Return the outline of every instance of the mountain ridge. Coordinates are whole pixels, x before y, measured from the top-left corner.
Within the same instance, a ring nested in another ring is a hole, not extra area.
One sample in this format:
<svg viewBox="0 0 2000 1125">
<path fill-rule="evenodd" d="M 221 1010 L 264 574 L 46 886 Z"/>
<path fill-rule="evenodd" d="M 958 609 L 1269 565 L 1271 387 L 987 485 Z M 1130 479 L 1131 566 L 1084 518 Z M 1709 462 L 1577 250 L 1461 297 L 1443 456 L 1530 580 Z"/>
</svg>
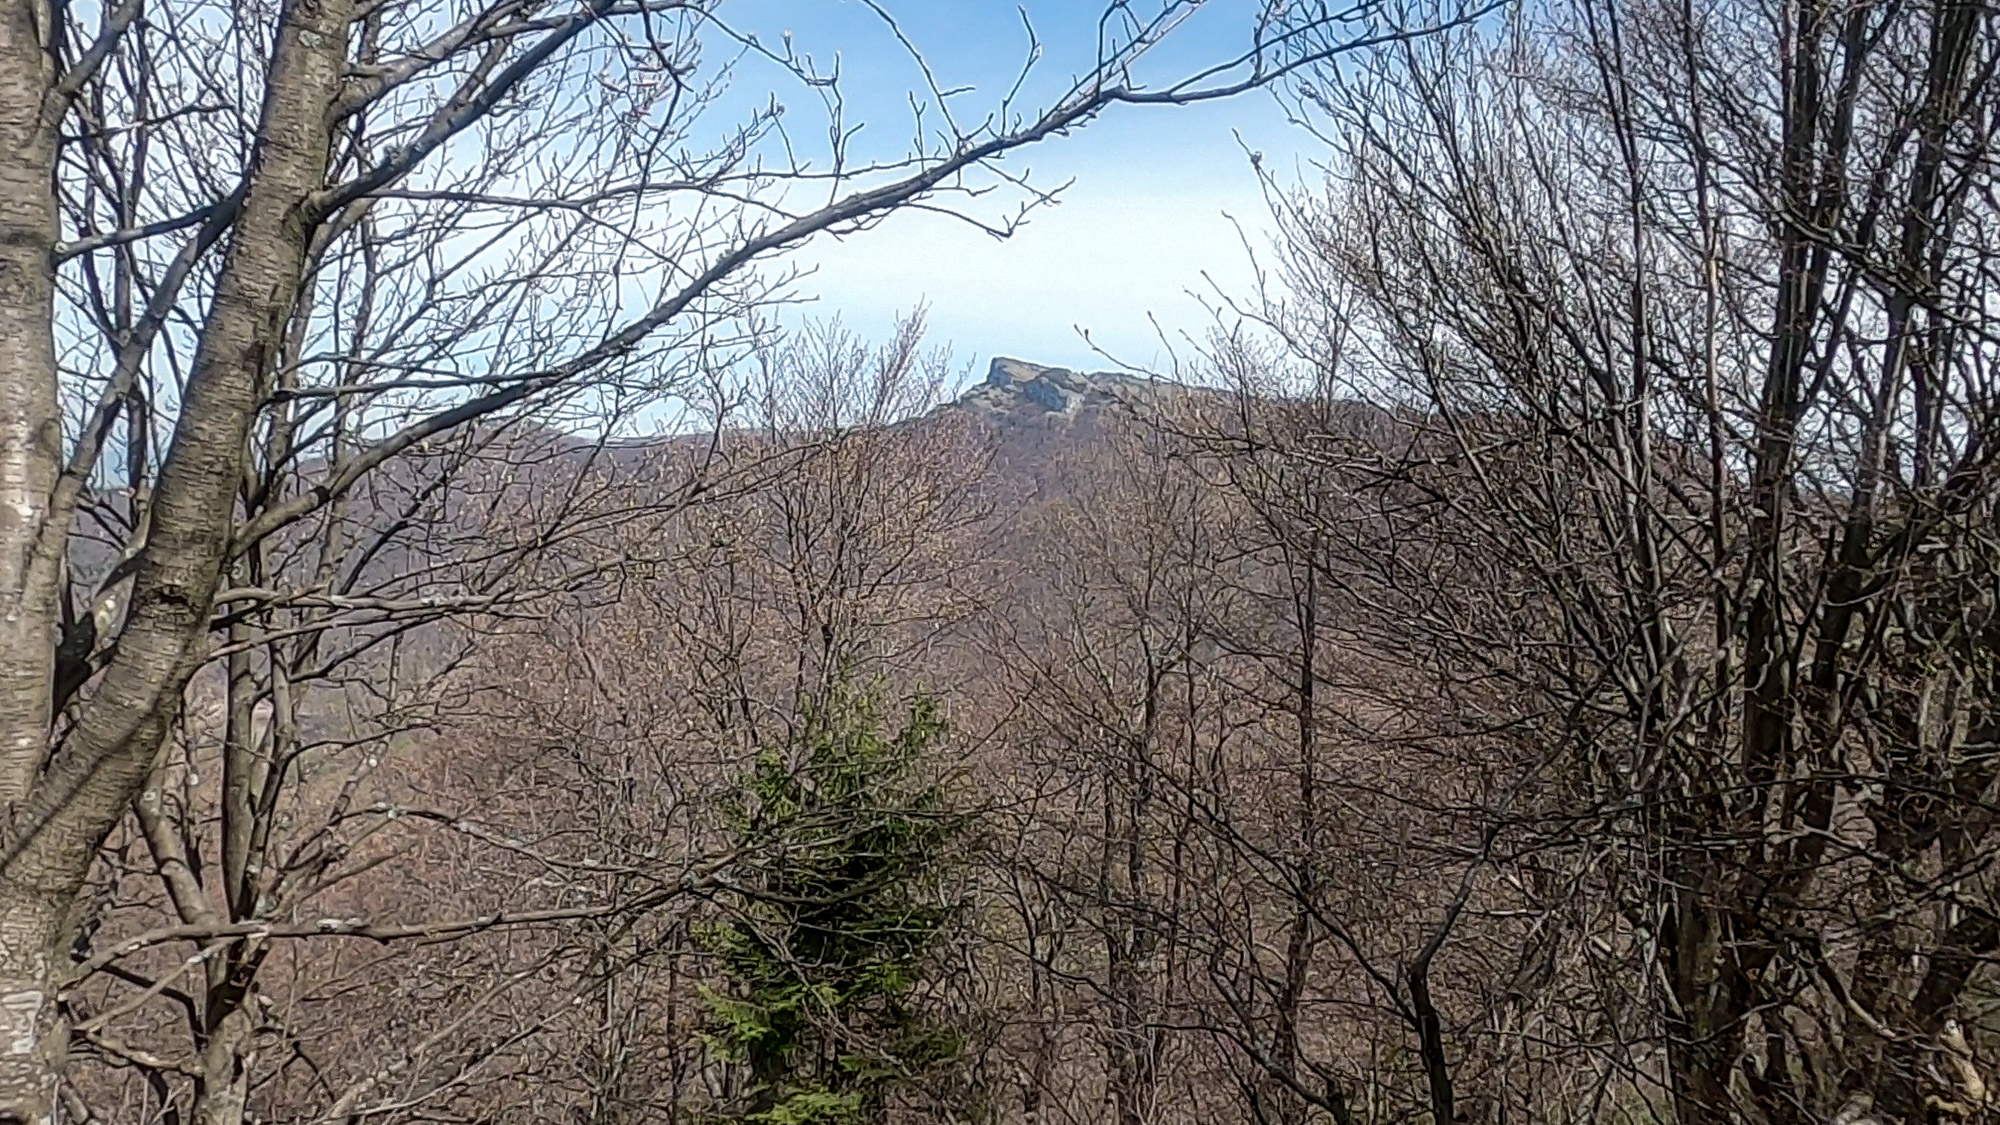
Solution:
<svg viewBox="0 0 2000 1125">
<path fill-rule="evenodd" d="M 986 378 L 935 410 L 972 409 L 992 414 L 1074 420 L 1087 411 L 1114 405 L 1135 405 L 1166 393 L 1184 393 L 1196 389 L 1182 384 L 1111 371 L 1082 372 L 1062 367 L 1041 364 L 1009 356 L 996 355 L 990 361 Z"/>
</svg>

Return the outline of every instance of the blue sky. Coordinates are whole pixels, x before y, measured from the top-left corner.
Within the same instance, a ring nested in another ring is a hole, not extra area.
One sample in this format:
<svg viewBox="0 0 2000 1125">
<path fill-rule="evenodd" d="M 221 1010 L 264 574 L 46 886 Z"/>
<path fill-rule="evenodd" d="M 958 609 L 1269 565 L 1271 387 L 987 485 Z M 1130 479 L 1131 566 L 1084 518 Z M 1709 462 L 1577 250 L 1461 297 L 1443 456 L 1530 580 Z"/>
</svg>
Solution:
<svg viewBox="0 0 2000 1125">
<path fill-rule="evenodd" d="M 851 239 L 817 241 L 798 258 L 817 270 L 800 288 L 815 298 L 806 315 L 838 314 L 862 333 L 885 335 L 897 312 L 927 303 L 934 342 L 949 344 L 960 361 L 981 367 L 994 353 L 1077 367 L 1106 366 L 1080 333 L 1124 362 L 1164 368 L 1171 360 L 1161 338 L 1204 333 L 1211 319 L 1196 294 L 1245 293 L 1252 279 L 1244 238 L 1263 250 L 1266 208 L 1245 148 L 1259 153 L 1285 182 L 1310 158 L 1309 139 L 1286 124 L 1283 111 L 1267 93 L 1189 107 L 1119 106 L 1081 130 L 1016 153 L 1006 164 L 1046 189 L 1073 180 L 1058 206 L 1038 210 L 1021 232 L 1005 242 L 946 216 L 907 212 Z M 1045 50 L 1021 100 L 1038 109 L 1088 65 L 1096 46 L 1097 0 L 881 0 L 909 39 L 922 48 L 942 88 L 970 87 L 949 100 L 961 115 L 984 115 L 1013 84 L 1030 44 L 1020 16 L 1024 7 Z M 859 150 L 884 155 L 902 152 L 912 131 L 907 95 L 924 77 L 887 27 L 858 0 L 745 0 L 722 11 L 767 44 L 789 32 L 793 46 L 827 69 L 838 55 L 849 123 L 864 123 Z M 1229 56 L 1246 44 L 1252 0 L 1214 0 L 1147 61 L 1140 80 L 1183 74 Z M 971 211 L 991 219 L 1020 200 L 1019 194 L 974 201 Z"/>
</svg>

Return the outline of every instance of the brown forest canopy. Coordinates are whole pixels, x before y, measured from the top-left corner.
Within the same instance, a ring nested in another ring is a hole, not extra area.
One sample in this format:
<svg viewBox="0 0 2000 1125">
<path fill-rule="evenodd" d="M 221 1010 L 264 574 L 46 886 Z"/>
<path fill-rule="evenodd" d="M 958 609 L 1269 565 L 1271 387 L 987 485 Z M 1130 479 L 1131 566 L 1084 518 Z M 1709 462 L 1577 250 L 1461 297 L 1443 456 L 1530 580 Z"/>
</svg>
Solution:
<svg viewBox="0 0 2000 1125">
<path fill-rule="evenodd" d="M 897 167 L 842 171 L 824 210 L 784 212 L 780 193 L 829 173 L 752 167 L 767 115 L 706 157 L 685 156 L 729 4 L 536 5 L 298 4 L 272 11 L 10 8 L 0 41 L 0 341 L 5 629 L 0 692 L 7 856 L 0 886 L 0 1120 L 622 1122 L 1569 1122 L 1778 1125 L 1985 1121 L 1994 1076 L 2000 556 L 1994 518 L 1997 11 L 1977 3 L 1550 0 L 1479 12 L 1268 5 L 1242 67 L 1179 86 L 1126 84 L 1186 5 L 1116 6 L 1101 68 L 1045 108 L 1000 111 Z M 1278 236 L 1264 272 L 1174 381 L 997 360 L 977 387 L 912 317 L 879 344 L 828 322 L 778 334 L 757 313 L 783 283 L 750 267 L 812 235 L 940 201 L 986 160 L 1130 101 L 1186 101 L 1269 84 L 1324 149 L 1322 178 L 1270 185 Z M 825 717 L 923 715 L 906 762 Z M 678 437 L 618 437 L 670 401 L 702 412 Z M 893 861 L 905 882 L 845 894 L 827 873 Z M 237 86 L 202 86 L 195 51 L 246 58 Z M 742 43 L 806 90 L 824 89 L 802 58 Z M 786 1049 L 759 1054 L 749 1013 L 784 1029 Z M 852 906 L 895 902 L 904 935 Z"/>
</svg>

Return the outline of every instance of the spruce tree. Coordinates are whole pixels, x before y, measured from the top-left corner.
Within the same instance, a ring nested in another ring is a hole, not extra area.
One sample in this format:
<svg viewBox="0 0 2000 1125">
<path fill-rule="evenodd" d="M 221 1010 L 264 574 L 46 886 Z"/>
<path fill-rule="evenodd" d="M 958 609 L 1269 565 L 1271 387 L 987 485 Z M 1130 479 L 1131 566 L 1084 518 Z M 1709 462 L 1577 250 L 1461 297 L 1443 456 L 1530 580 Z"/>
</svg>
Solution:
<svg viewBox="0 0 2000 1125">
<path fill-rule="evenodd" d="M 720 980 L 703 993 L 711 1018 L 710 1045 L 743 1079 L 739 1103 L 725 1119 L 767 1125 L 851 1125 L 882 1120 L 891 1096 L 900 1091 L 940 1085 L 961 1053 L 959 1040 L 946 1021 L 925 1009 L 918 995 L 958 909 L 952 878 L 967 819 L 952 808 L 944 785 L 928 773 L 945 728 L 932 700 L 914 702 L 895 733 L 887 730 L 874 695 L 843 690 L 808 715 L 793 743 L 762 752 L 727 814 L 744 862 L 728 902 L 729 916 L 703 934 Z"/>
</svg>

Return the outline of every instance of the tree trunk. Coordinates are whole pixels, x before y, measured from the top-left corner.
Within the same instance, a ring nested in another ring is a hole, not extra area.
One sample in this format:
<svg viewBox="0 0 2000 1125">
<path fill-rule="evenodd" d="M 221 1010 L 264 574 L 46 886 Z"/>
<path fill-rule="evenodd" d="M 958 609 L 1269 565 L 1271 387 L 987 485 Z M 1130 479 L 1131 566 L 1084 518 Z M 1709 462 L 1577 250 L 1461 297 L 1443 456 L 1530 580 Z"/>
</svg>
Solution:
<svg viewBox="0 0 2000 1125">
<path fill-rule="evenodd" d="M 53 997 L 64 952 L 56 939 L 67 927 L 68 904 L 74 898 L 62 884 L 46 879 L 30 881 L 11 868 L 0 885 L 0 1125 L 34 1125 L 48 1120 L 67 1043 L 67 1030 L 62 1024 Z"/>
<path fill-rule="evenodd" d="M 280 23 L 246 195 L 195 356 L 170 454 L 161 471 L 151 538 L 135 569 L 131 606 L 115 655 L 60 750 L 36 773 L 48 732 L 48 681 L 54 646 L 54 564 L 45 543 L 63 543 L 67 529 L 49 525 L 47 502 L 59 449 L 52 359 L 37 373 L 50 331 L 54 209 L 47 167 L 33 168 L 39 145 L 53 145 L 41 107 L 50 85 L 36 27 L 48 27 L 16 0 L 0 21 L 0 187 L 0 362 L 10 368 L 0 380 L 0 490 L 0 578 L 6 579 L 6 625 L 0 625 L 0 739 L 10 806 L 0 900 L 0 1125 L 47 1122 L 65 1042 L 54 1009 L 76 899 L 101 843 L 150 774 L 162 739 L 203 651 L 212 601 L 234 528 L 235 500 L 260 384 L 296 295 L 312 222 L 303 205 L 325 177 L 330 125 L 326 108 L 338 93 L 353 0 L 292 0 Z"/>
<path fill-rule="evenodd" d="M 1728 1082 L 1739 1056 L 1740 1028 L 1736 1004 L 1724 971 L 1718 881 L 1704 866 L 1692 865 L 1682 869 L 1683 886 L 1678 894 L 1661 954 L 1675 998 L 1667 1016 L 1669 1082 L 1673 1093 L 1677 1125 L 1726 1125 L 1733 1120 Z"/>
<path fill-rule="evenodd" d="M 240 1005 L 225 1014 L 203 1045 L 200 1057 L 202 1078 L 195 1102 L 193 1118 L 197 1125 L 240 1125 L 244 1122 L 251 1071 L 249 1053 L 255 1028 L 251 1014 Z"/>
<path fill-rule="evenodd" d="M 59 230 L 52 178 L 56 147 L 52 114 L 54 70 L 40 37 L 54 15 L 35 0 L 0 0 L 0 150 L 9 158 L 0 162 L 0 801 L 14 806 L 25 798 L 45 750 L 55 644 L 56 599 L 63 535 L 47 531 L 49 505 L 62 452 L 52 323 L 54 294 L 53 254 Z"/>
<path fill-rule="evenodd" d="M 0 149 L 8 158 L 0 162 L 0 804 L 9 823 L 18 814 L 46 749 L 54 652 L 60 553 L 61 534 L 47 534 L 48 510 L 62 450 L 52 324 L 54 289 L 53 253 L 58 232 L 54 184 L 53 61 L 42 40 L 55 15 L 37 0 L 0 0 Z M 49 1113 L 65 1038 L 58 1030 L 52 978 L 61 952 L 60 934 L 74 892 L 72 881 L 10 861 L 0 871 L 0 1125 L 42 1121 Z"/>
</svg>

